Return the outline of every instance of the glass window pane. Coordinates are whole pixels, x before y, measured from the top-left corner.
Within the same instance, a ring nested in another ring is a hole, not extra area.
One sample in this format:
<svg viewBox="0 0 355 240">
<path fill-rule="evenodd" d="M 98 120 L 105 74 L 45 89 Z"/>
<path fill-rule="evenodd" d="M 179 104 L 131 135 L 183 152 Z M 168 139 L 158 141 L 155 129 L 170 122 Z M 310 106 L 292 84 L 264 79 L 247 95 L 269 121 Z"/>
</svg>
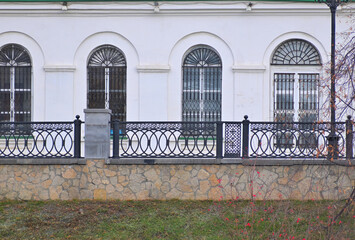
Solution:
<svg viewBox="0 0 355 240">
<path fill-rule="evenodd" d="M 29 113 L 25 113 L 21 112 L 22 113 L 16 113 L 15 116 L 15 121 L 18 122 L 30 122 L 31 120 L 30 115 Z"/>
<path fill-rule="evenodd" d="M 4 112 L 9 112 L 10 110 L 10 92 L 8 91 L 0 91 L 0 111 L 2 112 L 6 111 Z"/>
<path fill-rule="evenodd" d="M 31 99 L 30 92 L 26 91 L 15 91 L 15 95 L 14 93 L 15 99 L 15 111 L 30 111 L 31 109 Z"/>
<path fill-rule="evenodd" d="M 109 96 L 109 107 L 112 111 L 112 120 L 114 120 L 125 121 L 126 105 L 126 67 L 112 67 L 111 66 L 109 74 L 110 73 L 109 79 L 110 83 Z"/>
<path fill-rule="evenodd" d="M 284 94 L 276 94 L 276 109 L 279 110 L 292 110 L 294 109 L 293 94 L 294 93 L 286 93 L 288 94 L 282 93 Z"/>
<path fill-rule="evenodd" d="M 31 67 L 15 67 L 15 89 L 31 89 Z"/>
<path fill-rule="evenodd" d="M 275 73 L 274 75 L 275 87 L 275 98 L 274 107 L 277 114 L 277 110 L 294 110 L 294 74 Z"/>
<path fill-rule="evenodd" d="M 0 67 L 0 89 L 10 89 L 10 67 Z"/>
<path fill-rule="evenodd" d="M 319 74 L 299 74 L 299 110 L 299 121 L 306 122 L 312 122 L 317 121 L 318 117 L 318 88 Z"/>
<path fill-rule="evenodd" d="M 91 108 L 105 108 L 105 68 L 97 67 L 89 67 L 88 70 L 88 81 L 89 86 L 88 95 L 88 107 Z"/>
<path fill-rule="evenodd" d="M 0 112 L 0 121 L 10 121 L 10 114 L 8 113 Z"/>
</svg>

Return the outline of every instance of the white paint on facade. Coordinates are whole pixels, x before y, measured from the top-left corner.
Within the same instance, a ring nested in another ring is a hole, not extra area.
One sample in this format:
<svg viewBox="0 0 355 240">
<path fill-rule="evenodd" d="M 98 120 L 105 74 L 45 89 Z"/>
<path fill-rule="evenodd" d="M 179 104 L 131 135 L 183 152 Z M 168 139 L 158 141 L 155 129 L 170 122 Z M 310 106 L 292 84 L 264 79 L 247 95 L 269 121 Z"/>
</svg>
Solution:
<svg viewBox="0 0 355 240">
<path fill-rule="evenodd" d="M 92 51 L 100 45 L 109 44 L 117 47 L 125 54 L 127 65 L 127 120 L 155 120 L 166 121 L 181 120 L 182 108 L 182 67 L 183 58 L 190 48 L 197 45 L 207 45 L 216 50 L 222 59 L 222 120 L 227 121 L 232 120 L 241 121 L 246 114 L 253 120 L 273 120 L 273 86 L 272 75 L 278 68 L 270 66 L 270 59 L 277 46 L 286 40 L 296 38 L 308 41 L 314 45 L 320 53 L 323 64 L 329 61 L 330 43 L 330 11 L 324 4 L 314 3 L 255 2 L 248 8 L 249 1 L 215 2 L 159 2 L 159 6 L 154 6 L 154 2 L 69 2 L 66 10 L 60 3 L 0 3 L 0 46 L 10 43 L 20 44 L 29 51 L 33 63 L 32 120 L 72 120 L 76 114 L 83 115 L 83 109 L 87 108 L 87 61 Z M 338 19 L 346 19 L 346 15 L 353 12 L 353 3 L 338 9 Z M 348 22 L 338 20 L 339 31 L 350 27 Z M 322 71 L 318 68 L 314 67 L 309 71 Z"/>
</svg>

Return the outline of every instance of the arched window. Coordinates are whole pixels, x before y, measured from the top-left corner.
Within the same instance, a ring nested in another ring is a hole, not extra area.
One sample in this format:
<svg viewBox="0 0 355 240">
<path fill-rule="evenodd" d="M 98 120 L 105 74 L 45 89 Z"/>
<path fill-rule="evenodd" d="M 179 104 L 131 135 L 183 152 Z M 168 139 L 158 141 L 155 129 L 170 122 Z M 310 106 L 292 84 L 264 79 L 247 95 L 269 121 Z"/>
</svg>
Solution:
<svg viewBox="0 0 355 240">
<path fill-rule="evenodd" d="M 321 63 L 320 55 L 317 49 L 310 43 L 306 41 L 298 39 L 292 39 L 284 42 L 279 45 L 273 54 L 271 63 L 273 76 L 274 88 L 274 120 L 278 122 L 314 122 L 318 120 L 319 110 L 319 91 L 318 87 L 319 81 L 319 74 Z M 295 136 L 291 133 L 287 131 L 278 133 L 276 140 L 277 146 L 281 148 L 293 148 L 295 144 L 301 148 L 308 148 L 315 149 L 317 146 L 317 136 L 309 127 L 313 125 L 302 124 L 298 126 L 305 131 L 299 137 L 298 141 L 295 140 Z M 289 128 L 288 124 L 278 126 L 281 128 Z"/>
<path fill-rule="evenodd" d="M 183 76 L 182 111 L 182 121 L 221 121 L 221 102 L 222 72 L 222 64 L 220 56 L 216 52 L 215 50 L 207 46 L 197 46 L 190 50 L 184 59 L 182 68 Z"/>
<path fill-rule="evenodd" d="M 87 69 L 88 75 L 88 93 L 87 97 L 88 101 L 88 108 L 103 108 L 112 110 L 112 115 L 111 119 L 113 120 L 126 121 L 126 60 L 124 54 L 116 47 L 109 45 L 102 45 L 95 49 L 89 58 Z"/>
<path fill-rule="evenodd" d="M 31 60 L 29 54 L 26 49 L 19 45 L 15 44 L 8 44 L 0 47 L 0 121 L 6 121 L 27 122 L 31 121 Z"/>
<path fill-rule="evenodd" d="M 298 39 L 292 39 L 284 42 L 278 46 L 273 55 L 271 64 L 273 67 L 274 91 L 274 119 L 277 121 L 283 121 L 290 122 L 294 121 L 309 122 L 315 122 L 318 118 L 318 90 L 319 74 L 321 63 L 320 55 L 317 49 L 310 43 L 306 41 Z"/>
<path fill-rule="evenodd" d="M 278 47 L 275 51 L 273 55 L 272 61 L 272 65 L 321 65 L 320 55 L 316 48 L 310 43 L 306 41 L 298 39 L 291 39 L 293 40 L 288 40 L 284 42 L 280 45 Z"/>
</svg>

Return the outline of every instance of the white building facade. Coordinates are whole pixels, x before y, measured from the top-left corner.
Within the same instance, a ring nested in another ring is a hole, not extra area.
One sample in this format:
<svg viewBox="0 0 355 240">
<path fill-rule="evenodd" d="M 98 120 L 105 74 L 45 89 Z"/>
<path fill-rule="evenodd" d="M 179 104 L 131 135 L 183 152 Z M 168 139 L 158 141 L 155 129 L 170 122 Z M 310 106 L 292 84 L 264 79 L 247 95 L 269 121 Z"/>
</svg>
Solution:
<svg viewBox="0 0 355 240">
<path fill-rule="evenodd" d="M 62 2 L 53 0 L 44 2 L 40 1 L 12 2 L 0 1 L 0 109 L 2 121 L 55 121 L 72 120 L 76 114 L 83 115 L 83 108 L 111 108 L 116 119 L 131 121 L 241 121 L 244 115 L 248 115 L 250 119 L 267 121 L 288 119 L 299 120 L 313 120 L 319 117 L 319 109 L 324 98 L 318 86 L 319 79 L 323 77 L 322 66 L 330 60 L 330 11 L 324 3 L 294 1 L 156 1 L 72 1 Z M 352 26 L 347 20 L 354 8 L 351 3 L 337 8 L 337 31 L 341 33 Z"/>
</svg>

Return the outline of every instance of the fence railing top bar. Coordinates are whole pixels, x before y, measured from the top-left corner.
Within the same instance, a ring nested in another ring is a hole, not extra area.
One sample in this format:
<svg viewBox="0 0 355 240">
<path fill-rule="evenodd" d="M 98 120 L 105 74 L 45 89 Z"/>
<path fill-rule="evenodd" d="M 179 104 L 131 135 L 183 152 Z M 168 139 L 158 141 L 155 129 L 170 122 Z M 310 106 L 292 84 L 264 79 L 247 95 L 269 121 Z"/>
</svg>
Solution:
<svg viewBox="0 0 355 240">
<path fill-rule="evenodd" d="M 331 124 L 331 122 L 281 122 L 265 121 L 250 121 L 250 124 L 282 124 L 293 125 L 291 124 L 295 125 L 299 124 L 303 125 L 304 124 L 310 125 L 311 124 L 315 125 L 324 124 Z M 335 124 L 344 124 L 347 122 L 335 122 Z"/>
<path fill-rule="evenodd" d="M 244 122 L 242 121 L 198 121 L 194 122 L 178 121 L 123 121 L 125 122 L 119 121 L 111 121 L 110 123 L 131 124 L 213 124 L 217 123 L 240 124 Z M 313 125 L 322 124 L 331 124 L 331 122 L 295 122 L 297 121 L 291 122 L 285 122 L 265 121 L 250 121 L 249 119 L 250 124 L 309 124 L 315 124 Z M 335 124 L 343 124 L 347 123 L 343 121 L 341 122 L 335 122 Z M 82 123 L 84 123 L 83 120 Z"/>
<path fill-rule="evenodd" d="M 57 122 L 53 122 L 55 121 L 51 122 L 48 121 L 44 122 L 39 121 L 37 122 L 0 122 L 0 125 L 12 125 L 29 124 L 73 124 L 74 122 L 75 121 L 71 121 Z"/>
<path fill-rule="evenodd" d="M 221 123 L 230 124 L 241 124 L 244 122 L 240 121 L 221 121 Z"/>
<path fill-rule="evenodd" d="M 113 123 L 128 124 L 215 124 L 220 122 L 205 122 L 207 121 L 201 122 L 194 122 L 176 121 L 128 121 L 124 122 L 118 121 L 113 121 L 109 123 Z M 220 123 L 224 123 L 226 122 L 222 122 Z M 234 121 L 233 123 L 235 123 Z"/>
</svg>

